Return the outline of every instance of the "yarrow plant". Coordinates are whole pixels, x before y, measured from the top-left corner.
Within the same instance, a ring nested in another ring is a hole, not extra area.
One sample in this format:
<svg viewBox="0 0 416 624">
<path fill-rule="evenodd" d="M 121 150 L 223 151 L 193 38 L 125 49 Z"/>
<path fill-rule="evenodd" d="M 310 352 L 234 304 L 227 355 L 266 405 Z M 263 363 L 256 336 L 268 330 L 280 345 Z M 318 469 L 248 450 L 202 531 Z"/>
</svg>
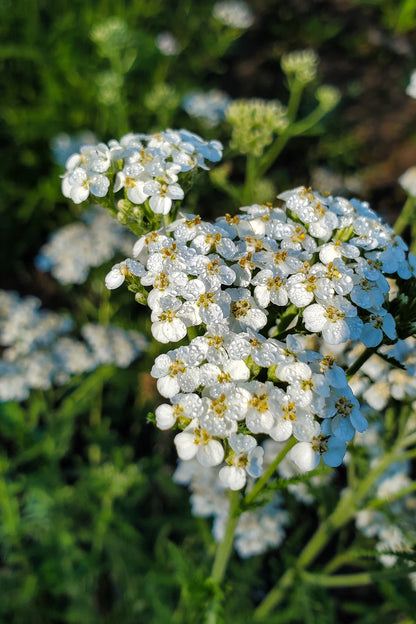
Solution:
<svg viewBox="0 0 416 624">
<path fill-rule="evenodd" d="M 184 130 L 168 130 L 151 135 L 130 134 L 117 141 L 86 147 L 69 158 L 62 184 L 63 194 L 79 204 L 93 194 L 121 222 L 140 235 L 129 257 L 113 266 L 105 278 L 106 288 L 113 290 L 126 283 L 138 302 L 149 306 L 152 338 L 164 348 L 155 358 L 151 371 L 164 402 L 155 408 L 154 419 L 160 430 L 175 429 L 174 443 L 181 462 L 175 479 L 190 485 L 197 514 L 216 516 L 215 535 L 220 541 L 211 576 L 213 583 L 222 582 L 235 534 L 237 550 L 246 557 L 283 540 L 287 515 L 279 510 L 280 523 L 268 540 L 245 538 L 245 528 L 254 523 L 260 533 L 267 531 L 268 512 L 250 510 L 265 491 L 278 466 L 290 465 L 289 475 L 313 472 L 321 463 L 332 468 L 342 464 L 348 445 L 358 431 L 363 437 L 368 425 L 368 408 L 357 400 L 361 393 L 349 381 L 378 349 L 390 368 L 402 360 L 393 346 L 415 333 L 416 309 L 411 294 L 415 288 L 415 261 L 404 240 L 371 209 L 367 202 L 319 193 L 303 186 L 278 194 L 277 203 L 244 205 L 239 212 L 218 217 L 213 223 L 178 208 L 194 170 L 220 160 L 223 146 L 217 141 L 208 142 Z M 334 522 L 318 532 L 299 559 L 298 566 L 309 566 L 333 530 L 352 517 L 371 484 L 345 496 L 341 508 L 334 511 Z M 314 79 L 315 57 L 306 55 L 283 61 L 288 75 L 310 67 L 295 79 L 305 83 Z M 246 114 L 262 133 L 270 115 L 283 120 L 284 113 L 270 102 L 261 116 Z M 256 620 L 264 618 L 275 603 L 277 597 L 267 598 L 257 611 Z M 350 363 L 346 354 L 355 343 L 363 348 Z M 272 139 L 268 136 L 258 153 L 250 147 L 251 157 L 260 156 Z M 234 102 L 226 113 L 231 121 L 240 104 Z M 289 585 L 295 574 L 290 570 L 281 582 Z M 276 512 L 281 502 L 278 496 L 268 509 Z M 351 502 L 351 510 L 345 514 L 346 501 Z"/>
</svg>

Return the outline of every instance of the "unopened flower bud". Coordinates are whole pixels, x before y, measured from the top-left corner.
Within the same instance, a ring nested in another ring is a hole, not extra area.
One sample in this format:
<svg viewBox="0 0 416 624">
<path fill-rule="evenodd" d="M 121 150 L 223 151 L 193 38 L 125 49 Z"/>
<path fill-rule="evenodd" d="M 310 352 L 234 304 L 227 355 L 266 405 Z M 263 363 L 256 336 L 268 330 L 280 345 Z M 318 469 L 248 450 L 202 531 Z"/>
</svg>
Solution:
<svg viewBox="0 0 416 624">
<path fill-rule="evenodd" d="M 311 82 L 316 78 L 318 61 L 318 55 L 312 50 L 304 50 L 300 51 L 295 51 L 283 55 L 281 59 L 281 67 L 285 74 L 290 75 L 294 75 L 296 79 L 303 84 L 307 84 Z"/>
<path fill-rule="evenodd" d="M 260 156 L 264 150 L 273 140 L 274 134 L 282 131 L 287 127 L 288 123 L 285 107 L 278 100 L 270 101 L 258 99 L 250 100 L 236 100 L 229 105 L 226 114 L 226 118 L 232 126 L 232 132 L 231 147 L 242 154 L 250 153 L 256 156 Z"/>
<path fill-rule="evenodd" d="M 315 94 L 322 108 L 329 111 L 335 107 L 341 99 L 341 95 L 339 90 L 331 85 L 322 85 L 316 90 Z"/>
</svg>

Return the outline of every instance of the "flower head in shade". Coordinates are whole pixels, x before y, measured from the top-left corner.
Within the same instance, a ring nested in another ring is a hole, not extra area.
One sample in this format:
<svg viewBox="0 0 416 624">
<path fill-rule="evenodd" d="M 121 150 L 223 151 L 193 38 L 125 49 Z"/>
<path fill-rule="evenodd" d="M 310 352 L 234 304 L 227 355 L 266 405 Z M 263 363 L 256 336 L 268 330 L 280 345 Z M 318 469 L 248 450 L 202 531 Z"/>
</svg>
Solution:
<svg viewBox="0 0 416 624">
<path fill-rule="evenodd" d="M 173 56 L 177 55 L 180 51 L 180 47 L 179 43 L 176 38 L 171 32 L 167 31 L 163 31 L 157 35 L 156 40 L 156 45 L 159 50 L 163 55 L 168 56 Z"/>
<path fill-rule="evenodd" d="M 416 165 L 408 169 L 399 177 L 398 181 L 401 187 L 412 197 L 416 197 Z M 415 99 L 416 97 L 416 72 L 415 74 Z"/>
<path fill-rule="evenodd" d="M 225 93 L 217 89 L 213 89 L 207 92 L 201 91 L 191 91 L 184 97 L 182 106 L 187 113 L 192 117 L 201 118 L 210 126 L 214 127 L 225 118 L 225 113 L 228 107 L 231 102 L 231 98 Z"/>
<path fill-rule="evenodd" d="M 0 343 L 2 350 L 0 361 L 0 402 L 11 401 L 22 401 L 28 398 L 32 389 L 47 390 L 53 386 L 67 383 L 72 376 L 90 372 L 102 364 L 112 364 L 125 369 L 142 353 L 146 346 L 146 341 L 139 332 L 124 330 L 118 327 L 107 325 L 88 323 L 81 328 L 81 338 L 76 338 L 72 333 L 73 323 L 68 316 L 40 308 L 40 301 L 34 297 L 20 297 L 15 293 L 0 290 Z"/>
<path fill-rule="evenodd" d="M 222 23 L 227 26 L 238 29 L 247 29 L 254 23 L 254 16 L 248 4 L 242 0 L 220 0 L 213 6 L 213 16 Z"/>
<path fill-rule="evenodd" d="M 411 74 L 408 86 L 406 88 L 406 94 L 410 97 L 414 99 L 416 99 L 416 70 L 414 70 Z"/>
</svg>

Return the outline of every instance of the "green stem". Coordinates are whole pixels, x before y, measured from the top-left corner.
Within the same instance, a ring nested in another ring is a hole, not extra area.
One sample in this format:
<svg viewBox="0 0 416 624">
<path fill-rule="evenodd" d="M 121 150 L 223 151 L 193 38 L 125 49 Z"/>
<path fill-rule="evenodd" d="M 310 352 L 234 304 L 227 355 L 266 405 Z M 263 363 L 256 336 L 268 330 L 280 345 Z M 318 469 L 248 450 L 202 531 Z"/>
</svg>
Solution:
<svg viewBox="0 0 416 624">
<path fill-rule="evenodd" d="M 8 539 L 16 544 L 20 547 L 21 545 L 19 531 L 19 521 L 20 521 L 18 504 L 15 498 L 12 503 L 9 493 L 9 489 L 5 478 L 1 475 L 0 480 L 0 509 L 2 520 L 2 530 L 5 538 Z"/>
<path fill-rule="evenodd" d="M 263 601 L 254 612 L 253 617 L 253 622 L 260 622 L 266 618 L 275 605 L 279 604 L 283 598 L 287 590 L 293 583 L 296 576 L 296 572 L 295 568 L 289 568 L 282 576 L 278 584 L 271 590 Z"/>
<path fill-rule="evenodd" d="M 240 189 L 230 183 L 225 183 L 222 185 L 217 185 L 228 194 L 230 198 L 237 202 L 238 206 L 240 205 L 241 201 L 241 196 Z"/>
<path fill-rule="evenodd" d="M 289 451 L 297 442 L 296 438 L 291 438 L 262 477 L 256 483 L 253 489 L 245 498 L 241 505 L 239 492 L 230 491 L 230 505 L 229 516 L 226 527 L 223 541 L 218 545 L 214 562 L 211 574 L 211 580 L 215 585 L 219 585 L 222 581 L 232 552 L 235 530 L 237 526 L 240 515 L 246 505 L 250 504 L 265 486 L 270 478 L 274 473 L 277 467 Z M 207 624 L 216 624 L 216 604 L 220 600 L 219 596 L 215 596 L 209 610 L 207 620 Z"/>
<path fill-rule="evenodd" d="M 287 117 L 291 123 L 295 122 L 297 115 L 304 86 L 304 84 L 296 80 L 294 80 L 290 88 L 290 95 L 288 104 L 287 109 Z"/>
<path fill-rule="evenodd" d="M 166 82 L 167 76 L 170 68 L 171 62 L 172 57 L 164 55 L 160 59 L 159 63 L 156 67 L 153 78 L 153 85 L 158 85 Z"/>
<path fill-rule="evenodd" d="M 407 225 L 411 223 L 415 216 L 414 205 L 415 198 L 408 196 L 406 201 L 399 216 L 396 221 L 393 228 L 395 233 L 399 235 L 403 232 Z"/>
<path fill-rule="evenodd" d="M 377 351 L 377 347 L 367 347 L 361 354 L 357 359 L 346 371 L 346 375 L 349 380 L 353 376 L 369 358 Z"/>
<path fill-rule="evenodd" d="M 416 433 L 413 433 L 406 436 L 405 436 L 401 443 L 401 448 L 407 448 L 410 446 L 411 446 L 416 443 Z"/>
<path fill-rule="evenodd" d="M 244 204 L 248 204 L 251 200 L 253 195 L 253 188 L 257 175 L 257 158 L 252 154 L 248 154 L 246 160 L 246 169 L 245 182 L 243 191 L 242 198 Z"/>
<path fill-rule="evenodd" d="M 413 215 L 413 220 L 411 230 L 411 237 L 410 252 L 414 254 L 416 253 L 416 220 L 415 222 L 416 215 Z"/>
<path fill-rule="evenodd" d="M 70 417 L 84 408 L 90 398 L 92 392 L 94 392 L 98 384 L 103 383 L 109 379 L 114 373 L 115 367 L 111 365 L 103 365 L 98 368 L 82 381 L 79 385 L 68 397 L 64 399 L 55 412 L 55 420 L 64 419 Z"/>
<path fill-rule="evenodd" d="M 102 409 L 103 405 L 103 397 L 104 383 L 99 381 L 95 390 L 95 396 L 94 401 L 91 407 L 90 416 L 90 427 L 94 428 L 99 426 L 101 422 Z"/>
<path fill-rule="evenodd" d="M 358 565 L 356 551 L 351 547 L 349 550 L 342 552 L 337 555 L 331 560 L 328 563 L 323 570 L 325 574 L 329 574 L 334 572 L 345 564 L 354 562 L 355 565 Z"/>
<path fill-rule="evenodd" d="M 218 587 L 222 581 L 232 552 L 235 531 L 241 514 L 240 499 L 240 491 L 229 491 L 229 515 L 225 530 L 224 538 L 220 544 L 218 544 L 210 578 L 211 582 Z M 220 591 L 214 591 L 213 597 L 210 604 L 207 607 L 205 620 L 206 624 L 216 624 L 218 608 L 222 595 Z M 181 615 L 182 605 L 185 603 L 183 589 L 182 590 L 178 606 L 173 617 L 173 622 L 178 622 Z"/>
<path fill-rule="evenodd" d="M 241 513 L 239 505 L 239 491 L 230 491 L 229 499 L 230 503 L 229 516 L 226 527 L 223 541 L 218 545 L 214 562 L 211 574 L 211 578 L 214 583 L 217 584 L 221 583 L 232 551 L 235 530 Z"/>
<path fill-rule="evenodd" d="M 301 577 L 303 580 L 310 584 L 328 588 L 361 586 L 375 583 L 376 581 L 385 579 L 396 578 L 408 575 L 416 570 L 416 566 L 404 567 L 386 570 L 365 572 L 352 574 L 338 575 L 331 576 L 331 575 L 302 572 Z"/>
<path fill-rule="evenodd" d="M 279 136 L 262 158 L 259 166 L 257 170 L 257 174 L 259 178 L 263 177 L 264 175 L 273 164 L 284 148 L 289 139 L 294 136 L 298 136 L 306 132 L 320 121 L 329 111 L 318 105 L 316 109 L 298 122 L 292 124 Z"/>
<path fill-rule="evenodd" d="M 277 456 L 276 458 L 269 467 L 264 474 L 256 483 L 252 490 L 246 496 L 243 501 L 243 508 L 253 502 L 256 497 L 265 486 L 270 478 L 272 477 L 275 472 L 277 467 L 287 454 L 290 450 L 297 442 L 296 438 L 291 437 L 285 446 Z"/>
<path fill-rule="evenodd" d="M 281 578 L 259 606 L 254 613 L 254 622 L 262 621 L 281 600 L 284 596 L 286 590 L 292 583 L 294 579 L 310 565 L 324 548 L 337 530 L 349 522 L 356 512 L 358 506 L 376 480 L 392 462 L 397 461 L 396 445 L 389 454 L 385 455 L 381 462 L 365 477 L 355 492 L 347 491 L 340 500 L 332 513 L 320 526 L 300 554 L 294 567 L 286 571 Z"/>
<path fill-rule="evenodd" d="M 412 449 L 414 450 L 409 450 L 396 456 L 395 460 L 399 462 L 403 462 L 409 460 L 415 459 L 416 457 L 416 449 Z"/>
<path fill-rule="evenodd" d="M 273 164 L 283 150 L 292 135 L 287 129 L 279 136 L 269 149 L 264 155 L 261 160 L 257 171 L 259 178 L 263 177 L 268 170 Z"/>
<path fill-rule="evenodd" d="M 258 170 L 259 177 L 262 177 L 272 165 L 278 157 L 293 134 L 291 130 L 295 128 L 295 122 L 298 111 L 303 88 L 303 84 L 296 81 L 290 87 L 290 95 L 287 110 L 287 117 L 291 125 L 279 136 L 260 161 L 260 166 Z"/>
<path fill-rule="evenodd" d="M 382 507 L 385 505 L 391 504 L 392 502 L 410 494 L 416 491 L 416 482 L 412 482 L 412 483 L 396 492 L 392 493 L 388 498 L 380 499 L 375 499 L 371 501 L 366 505 L 365 509 L 370 509 Z"/>
</svg>

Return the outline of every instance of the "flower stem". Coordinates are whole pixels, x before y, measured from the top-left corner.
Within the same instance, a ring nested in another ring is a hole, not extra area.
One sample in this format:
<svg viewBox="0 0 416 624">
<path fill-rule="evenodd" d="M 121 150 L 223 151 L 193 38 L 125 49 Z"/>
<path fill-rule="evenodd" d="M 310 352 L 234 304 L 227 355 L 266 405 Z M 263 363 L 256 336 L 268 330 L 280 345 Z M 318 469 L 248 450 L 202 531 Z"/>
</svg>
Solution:
<svg viewBox="0 0 416 624">
<path fill-rule="evenodd" d="M 211 580 L 215 585 L 219 585 L 222 581 L 231 555 L 235 532 L 239 518 L 243 510 L 245 505 L 251 503 L 267 483 L 267 482 L 274 473 L 278 465 L 283 459 L 291 448 L 298 442 L 293 436 L 288 442 L 262 477 L 257 482 L 252 491 L 245 497 L 244 501 L 240 504 L 240 496 L 239 491 L 230 491 L 229 497 L 230 503 L 229 515 L 224 536 L 223 541 L 218 545 L 211 573 Z M 214 598 L 208 613 L 207 624 L 216 624 L 216 605 L 220 598 L 216 595 Z"/>
<path fill-rule="evenodd" d="M 287 116 L 290 122 L 292 123 L 296 121 L 296 119 L 304 87 L 303 83 L 295 79 L 291 84 L 290 89 L 290 95 L 288 104 L 287 109 Z"/>
<path fill-rule="evenodd" d="M 414 197 L 409 196 L 406 201 L 399 216 L 396 221 L 393 228 L 395 233 L 399 235 L 403 232 L 407 225 L 411 223 L 415 215 L 414 212 Z"/>
<path fill-rule="evenodd" d="M 241 511 L 239 504 L 239 491 L 230 491 L 229 499 L 230 501 L 229 517 L 227 523 L 223 540 L 218 546 L 211 574 L 211 578 L 214 583 L 219 584 L 222 580 L 231 554 L 235 531 Z"/>
<path fill-rule="evenodd" d="M 350 521 L 355 514 L 359 504 L 366 495 L 376 480 L 392 462 L 397 461 L 397 450 L 395 446 L 390 453 L 386 454 L 381 462 L 371 470 L 354 492 L 348 490 L 338 503 L 332 514 L 322 522 L 315 533 L 299 555 L 296 565 L 288 569 L 254 612 L 254 622 L 263 621 L 284 596 L 287 589 L 292 585 L 294 580 L 311 564 L 327 544 L 335 532 Z"/>
<path fill-rule="evenodd" d="M 377 347 L 367 347 L 361 354 L 357 359 L 346 371 L 346 375 L 349 380 L 353 376 L 369 358 L 377 351 Z"/>
<path fill-rule="evenodd" d="M 261 159 L 257 171 L 258 178 L 261 178 L 269 169 L 274 163 L 284 148 L 286 144 L 292 137 L 301 135 L 306 132 L 314 126 L 325 116 L 328 111 L 319 105 L 311 112 L 311 113 L 302 119 L 288 126 L 280 135 Z"/>
<path fill-rule="evenodd" d="M 270 478 L 274 473 L 277 467 L 287 454 L 289 451 L 297 442 L 296 438 L 291 437 L 285 446 L 277 456 L 276 458 L 269 467 L 264 474 L 256 483 L 252 490 L 246 496 L 243 501 L 243 507 L 248 505 L 253 502 L 253 501 L 259 493 L 265 486 Z"/>
<path fill-rule="evenodd" d="M 410 252 L 414 254 L 415 254 L 416 250 L 416 225 L 415 218 L 414 218 L 416 215 L 413 215 L 412 225 L 411 230 L 411 237 Z"/>
<path fill-rule="evenodd" d="M 291 133 L 286 130 L 279 136 L 269 149 L 264 155 L 260 161 L 258 169 L 258 175 L 260 179 L 268 170 L 271 167 L 278 157 L 291 137 Z"/>
<path fill-rule="evenodd" d="M 287 589 L 291 586 L 295 578 L 296 574 L 295 568 L 289 568 L 282 576 L 279 581 L 270 592 L 269 592 L 264 600 L 254 612 L 253 619 L 254 622 L 258 622 L 263 621 L 265 617 L 267 617 L 274 606 L 280 603 L 285 594 Z"/>
<path fill-rule="evenodd" d="M 248 204 L 252 199 L 254 189 L 254 185 L 256 180 L 257 168 L 257 158 L 252 154 L 248 154 L 246 161 L 246 169 L 245 182 L 243 191 L 242 198 L 244 204 Z"/>
<path fill-rule="evenodd" d="M 397 569 L 382 570 L 342 575 L 331 575 L 302 572 L 301 576 L 307 583 L 324 587 L 349 587 L 366 585 L 375 583 L 378 580 L 393 578 L 397 578 L 401 576 L 407 576 L 416 570 L 416 566 L 403 566 Z"/>
<path fill-rule="evenodd" d="M 416 491 L 416 482 L 412 482 L 407 486 L 389 495 L 388 498 L 379 499 L 375 499 L 371 501 L 366 505 L 366 509 L 372 509 L 382 507 L 385 505 L 390 505 L 392 502 L 410 494 Z"/>
</svg>

